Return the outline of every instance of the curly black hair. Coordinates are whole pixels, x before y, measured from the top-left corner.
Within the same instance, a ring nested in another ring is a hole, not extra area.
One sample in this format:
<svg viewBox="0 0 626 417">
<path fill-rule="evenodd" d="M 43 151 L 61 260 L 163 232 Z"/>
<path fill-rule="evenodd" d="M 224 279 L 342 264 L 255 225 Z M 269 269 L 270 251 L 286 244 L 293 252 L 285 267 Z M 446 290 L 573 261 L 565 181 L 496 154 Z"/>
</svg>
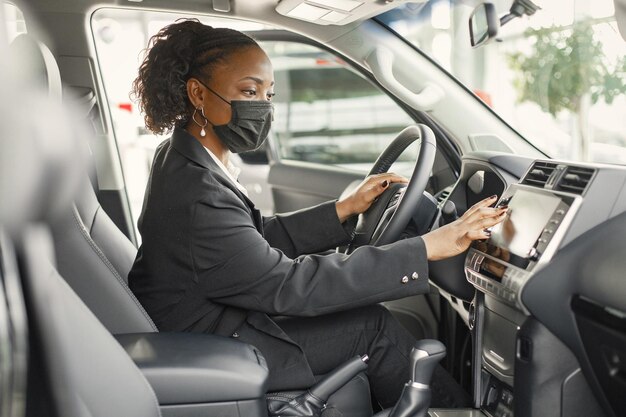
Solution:
<svg viewBox="0 0 626 417">
<path fill-rule="evenodd" d="M 239 49 L 258 45 L 255 40 L 241 32 L 225 28 L 215 28 L 202 24 L 198 19 L 183 19 L 163 28 L 151 38 L 137 77 L 134 81 L 130 96 L 139 101 L 140 108 L 144 115 L 146 128 L 156 134 L 169 133 L 173 128 L 186 126 L 193 110 L 187 94 L 186 83 L 192 77 L 201 77 L 207 82 L 215 65 Z"/>
</svg>

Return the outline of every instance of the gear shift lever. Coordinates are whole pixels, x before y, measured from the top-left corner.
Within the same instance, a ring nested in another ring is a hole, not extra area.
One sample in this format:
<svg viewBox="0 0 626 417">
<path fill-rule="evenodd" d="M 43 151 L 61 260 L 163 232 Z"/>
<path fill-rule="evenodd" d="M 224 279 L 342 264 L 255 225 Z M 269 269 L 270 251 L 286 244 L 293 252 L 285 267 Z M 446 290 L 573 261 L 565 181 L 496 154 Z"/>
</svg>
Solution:
<svg viewBox="0 0 626 417">
<path fill-rule="evenodd" d="M 434 370 L 439 361 L 445 357 L 446 353 L 446 347 L 438 340 L 425 339 L 417 342 L 412 350 L 410 355 L 411 367 L 411 382 L 414 384 L 420 384 L 428 386 L 430 384 Z"/>
<path fill-rule="evenodd" d="M 416 343 L 410 354 L 411 374 L 411 379 L 405 386 L 400 398 L 387 417 L 426 417 L 428 414 L 428 409 L 430 405 L 431 395 L 430 384 L 434 370 L 439 361 L 446 355 L 446 348 L 442 343 L 436 340 L 425 339 L 417 342 Z"/>
</svg>

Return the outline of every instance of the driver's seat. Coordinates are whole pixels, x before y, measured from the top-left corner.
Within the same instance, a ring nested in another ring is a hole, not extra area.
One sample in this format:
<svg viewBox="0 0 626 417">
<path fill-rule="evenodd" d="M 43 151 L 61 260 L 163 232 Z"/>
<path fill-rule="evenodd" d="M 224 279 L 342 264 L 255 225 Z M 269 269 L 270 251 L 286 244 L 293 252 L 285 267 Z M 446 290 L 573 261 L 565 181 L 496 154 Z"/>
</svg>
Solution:
<svg viewBox="0 0 626 417">
<path fill-rule="evenodd" d="M 53 239 L 56 251 L 57 269 L 74 291 L 112 334 L 158 332 L 157 327 L 128 287 L 127 278 L 138 250 L 116 226 L 103 209 L 98 201 L 87 173 L 84 174 L 78 193 L 71 211 L 62 216 L 51 225 Z M 372 412 L 369 384 L 364 375 L 359 375 L 329 398 L 327 409 L 339 411 L 343 417 L 360 417 L 371 416 Z M 49 85 L 62 85 L 57 65 L 47 47 L 29 35 L 25 34 L 18 37 L 12 45 L 12 49 L 17 49 L 22 53 L 27 49 L 32 58 L 40 61 L 45 69 L 45 82 Z M 60 94 L 59 90 L 49 89 L 51 94 Z M 283 393 L 283 397 L 295 393 Z"/>
</svg>

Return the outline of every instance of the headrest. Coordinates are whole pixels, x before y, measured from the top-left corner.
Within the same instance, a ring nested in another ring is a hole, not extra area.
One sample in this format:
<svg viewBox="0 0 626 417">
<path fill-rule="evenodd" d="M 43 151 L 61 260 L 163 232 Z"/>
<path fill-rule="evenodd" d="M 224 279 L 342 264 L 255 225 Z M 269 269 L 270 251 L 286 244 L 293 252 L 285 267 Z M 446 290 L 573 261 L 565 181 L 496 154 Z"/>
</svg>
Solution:
<svg viewBox="0 0 626 417">
<path fill-rule="evenodd" d="M 83 156 L 85 143 L 85 134 L 73 123 L 67 111 L 44 94 L 4 87 L 0 90 L 0 225 L 7 229 L 18 228 L 26 222 L 46 221 L 69 209 L 74 196 L 79 179 L 85 175 L 84 165 L 87 158 Z"/>
<path fill-rule="evenodd" d="M 43 44 L 26 35 L 20 35 L 10 46 L 8 65 L 0 69 L 0 158 L 0 227 L 8 231 L 17 230 L 27 222 L 45 221 L 69 209 L 72 202 L 79 179 L 83 178 L 85 170 L 86 132 L 80 123 L 72 120 L 74 112 L 67 105 L 61 106 L 61 86 L 59 72 L 51 53 Z"/>
<path fill-rule="evenodd" d="M 32 85 L 34 89 L 42 91 L 48 94 L 51 99 L 61 101 L 62 97 L 62 84 L 60 72 L 58 65 L 50 49 L 44 44 L 29 34 L 19 34 L 11 43 L 9 47 L 9 62 L 12 63 L 14 70 L 19 71 L 15 76 L 20 78 L 27 84 Z"/>
</svg>

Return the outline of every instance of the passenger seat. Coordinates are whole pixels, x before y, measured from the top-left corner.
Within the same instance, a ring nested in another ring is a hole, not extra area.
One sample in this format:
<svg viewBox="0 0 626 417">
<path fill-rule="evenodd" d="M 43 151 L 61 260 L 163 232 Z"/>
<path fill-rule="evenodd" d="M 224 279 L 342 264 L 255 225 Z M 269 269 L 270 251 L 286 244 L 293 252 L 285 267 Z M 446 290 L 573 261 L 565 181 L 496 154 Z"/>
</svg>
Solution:
<svg viewBox="0 0 626 417">
<path fill-rule="evenodd" d="M 127 277 L 135 258 L 136 249 L 115 225 L 99 204 L 89 178 L 87 174 L 80 178 L 80 189 L 74 205 L 69 211 L 54 222 L 52 230 L 56 251 L 57 269 L 77 294 L 112 334 L 154 332 L 158 331 L 155 324 L 130 290 L 127 283 Z M 44 88 L 51 98 L 61 100 L 62 94 L 62 84 L 59 69 L 51 52 L 45 45 L 28 34 L 21 34 L 10 44 L 11 55 L 16 62 L 29 62 L 22 67 L 29 68 L 28 83 Z M 89 159 L 88 148 L 77 149 L 73 157 Z"/>
<path fill-rule="evenodd" d="M 20 416 L 107 417 L 113 416 L 136 417 L 161 417 L 159 405 L 154 392 L 143 375 L 124 350 L 57 273 L 51 263 L 53 248 L 49 231 L 45 224 L 66 208 L 80 162 L 72 160 L 72 147 L 81 140 L 68 125 L 69 120 L 60 109 L 60 104 L 50 105 L 43 96 L 32 94 L 33 85 L 27 82 L 23 88 L 8 84 L 7 79 L 0 76 L 0 153 L 3 157 L 0 166 L 0 286 L 7 289 L 10 314 L 1 321 L 12 324 L 1 331 L 0 342 L 2 346 L 2 415 Z M 35 108 L 38 113 L 36 118 L 24 110 Z M 36 63 L 28 61 L 24 71 L 35 67 Z M 7 56 L 0 40 L 0 56 Z"/>
</svg>

